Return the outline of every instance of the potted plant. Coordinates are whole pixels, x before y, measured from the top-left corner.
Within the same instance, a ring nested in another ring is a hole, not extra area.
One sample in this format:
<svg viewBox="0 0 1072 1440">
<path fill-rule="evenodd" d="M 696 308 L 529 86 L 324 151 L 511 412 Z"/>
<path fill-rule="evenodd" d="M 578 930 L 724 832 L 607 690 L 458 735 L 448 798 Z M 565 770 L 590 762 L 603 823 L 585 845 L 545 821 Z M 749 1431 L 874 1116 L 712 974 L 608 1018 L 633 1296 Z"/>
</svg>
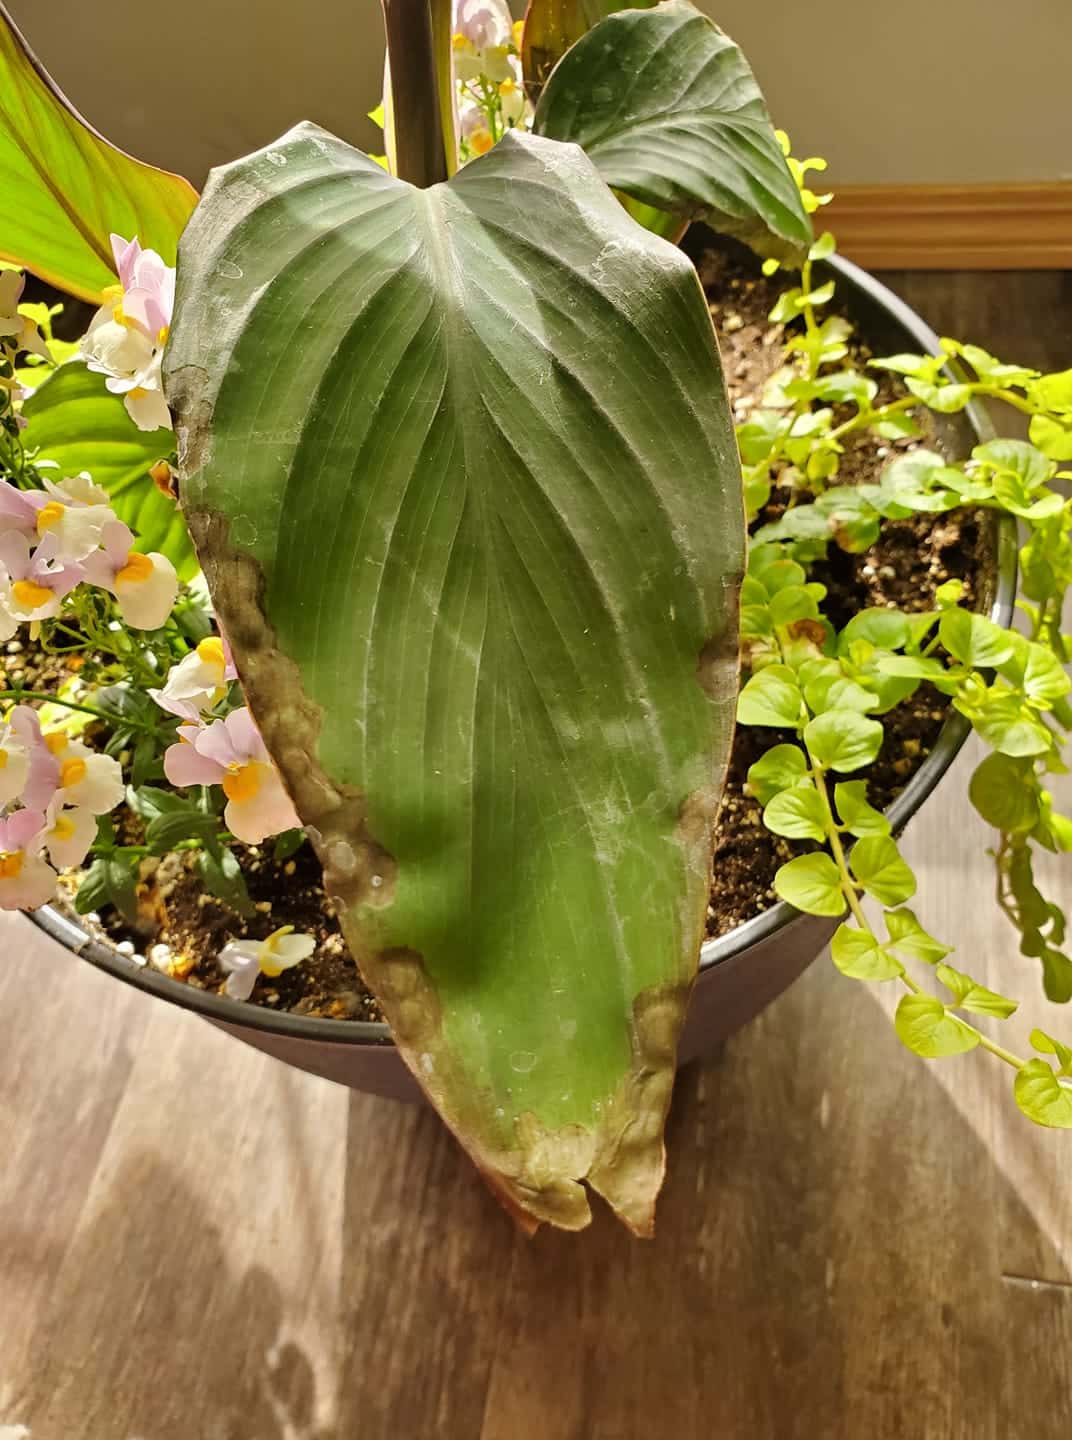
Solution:
<svg viewBox="0 0 1072 1440">
<path fill-rule="evenodd" d="M 310 124 L 212 174 L 204 193 L 118 152 L 73 114 L 2 14 L 0 64 L 13 105 L 0 128 L 0 155 L 19 192 L 0 228 L 0 257 L 97 306 L 70 358 L 15 270 L 0 272 L 1 619 L 8 638 L 0 905 L 25 908 L 74 951 L 299 1065 L 370 1088 L 397 1089 L 402 1060 L 522 1225 L 588 1223 L 587 1184 L 639 1233 L 648 1233 L 664 1164 L 662 1127 L 701 944 L 706 955 L 681 1053 L 692 1056 L 761 1007 L 830 941 L 845 975 L 902 986 L 896 1032 L 926 1059 L 982 1047 L 1011 1068 L 1015 1103 L 1036 1123 L 1072 1127 L 1072 1049 L 1037 1030 L 1027 1058 L 994 1038 L 1016 1003 L 973 981 L 909 908 L 916 884 L 894 838 L 973 726 L 992 749 L 972 779 L 972 800 L 998 832 L 999 895 L 1054 1000 L 1072 996 L 1063 916 L 1034 886 L 1032 848 L 1072 849 L 1072 829 L 1044 788 L 1072 720 L 1060 607 L 1072 573 L 1072 510 L 1053 483 L 1072 454 L 1072 373 L 1043 376 L 930 332 L 811 230 L 822 201 L 769 117 L 741 51 L 686 0 L 591 17 L 590 6 L 533 2 L 521 27 L 490 1 L 388 0 L 387 157 L 369 157 Z M 1031 416 L 1028 442 L 994 439 L 973 406 L 986 397 Z M 1028 636 L 1009 631 L 1017 520 Z M 710 315 L 723 339 L 732 409 Z"/>
</svg>

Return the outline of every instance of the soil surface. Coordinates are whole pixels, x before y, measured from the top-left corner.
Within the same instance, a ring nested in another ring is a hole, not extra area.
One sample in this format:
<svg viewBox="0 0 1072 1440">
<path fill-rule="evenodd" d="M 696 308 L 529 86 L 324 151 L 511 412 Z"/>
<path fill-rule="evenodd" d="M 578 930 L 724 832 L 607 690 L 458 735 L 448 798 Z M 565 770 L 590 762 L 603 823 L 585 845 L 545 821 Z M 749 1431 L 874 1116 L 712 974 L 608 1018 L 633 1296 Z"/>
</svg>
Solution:
<svg viewBox="0 0 1072 1440">
<path fill-rule="evenodd" d="M 235 846 L 257 914 L 246 921 L 204 891 L 189 852 L 147 862 L 139 897 L 143 919 L 136 931 L 111 911 L 91 920 L 138 963 L 150 964 L 197 988 L 218 992 L 225 980 L 215 958 L 228 939 L 265 937 L 282 924 L 316 937 L 316 955 L 277 979 L 259 978 L 252 1003 L 302 1014 L 335 1018 L 380 1019 L 378 1005 L 361 982 L 321 883 L 320 865 L 308 843 L 286 861 L 275 861 L 272 842 L 260 847 Z M 850 556 L 832 546 L 829 561 L 813 568 L 812 577 L 829 587 L 825 611 L 838 627 L 863 608 L 893 606 L 909 611 L 931 608 L 936 587 L 954 576 L 965 580 L 969 604 L 988 551 L 979 518 L 970 511 L 951 516 L 919 516 L 903 521 L 885 521 L 879 542 L 865 554 Z M 708 935 L 721 935 L 777 902 L 772 886 L 776 869 L 794 854 L 815 846 L 777 838 L 762 828 L 760 807 L 744 790 L 747 769 L 767 748 L 793 737 L 773 730 L 738 728 L 715 842 L 713 891 L 707 917 Z M 697 263 L 718 332 L 728 387 L 738 423 L 759 405 L 763 385 L 783 362 L 784 328 L 767 320 L 785 277 L 764 278 L 750 255 L 736 246 L 707 251 Z M 871 802 L 883 809 L 896 797 L 932 749 L 947 713 L 948 700 L 927 686 L 884 718 L 886 737 L 881 754 L 865 775 Z M 851 438 L 837 483 L 872 481 L 895 451 L 911 449 L 921 441 L 888 443 L 862 433 Z M 758 525 L 778 517 L 788 497 L 776 489 Z M 862 369 L 871 353 L 859 343 L 851 345 L 851 363 Z M 893 377 L 882 382 L 883 401 L 904 393 Z M 16 653 L 0 657 L 9 672 L 21 668 L 23 657 Z"/>
</svg>

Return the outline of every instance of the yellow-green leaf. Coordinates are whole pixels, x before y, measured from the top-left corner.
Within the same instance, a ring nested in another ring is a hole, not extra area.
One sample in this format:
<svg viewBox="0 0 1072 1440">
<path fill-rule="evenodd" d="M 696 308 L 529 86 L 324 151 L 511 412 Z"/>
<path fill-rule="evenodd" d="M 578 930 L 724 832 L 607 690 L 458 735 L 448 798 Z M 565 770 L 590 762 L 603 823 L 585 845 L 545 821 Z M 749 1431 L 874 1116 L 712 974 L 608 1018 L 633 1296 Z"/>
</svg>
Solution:
<svg viewBox="0 0 1072 1440">
<path fill-rule="evenodd" d="M 158 251 L 168 264 L 174 264 L 178 238 L 198 196 L 187 180 L 134 159 L 99 135 L 71 106 L 32 53 L 4 7 L 0 8 L 0 259 L 25 268 L 61 289 L 92 302 L 116 279 L 109 237 L 112 231 Z"/>
</svg>

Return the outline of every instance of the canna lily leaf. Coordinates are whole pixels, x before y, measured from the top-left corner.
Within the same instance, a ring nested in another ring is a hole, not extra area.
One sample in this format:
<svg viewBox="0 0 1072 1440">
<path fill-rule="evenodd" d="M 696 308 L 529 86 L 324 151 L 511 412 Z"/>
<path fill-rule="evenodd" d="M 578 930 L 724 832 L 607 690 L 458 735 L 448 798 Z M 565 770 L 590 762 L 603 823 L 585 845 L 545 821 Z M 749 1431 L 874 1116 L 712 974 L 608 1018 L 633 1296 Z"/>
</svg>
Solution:
<svg viewBox="0 0 1072 1440">
<path fill-rule="evenodd" d="M 0 192 L 5 199 L 0 224 L 0 260 L 26 268 L 57 287 L 86 300 L 99 303 L 103 289 L 116 282 L 109 235 L 137 236 L 145 247 L 154 249 L 173 265 L 178 237 L 198 198 L 187 180 L 132 158 L 99 135 L 71 106 L 33 55 L 2 3 L 0 3 Z"/>
<path fill-rule="evenodd" d="M 65 477 L 86 471 L 107 491 L 116 514 L 136 533 L 142 551 L 158 550 L 168 556 L 182 579 L 189 579 L 197 568 L 185 522 L 174 501 L 159 491 L 148 473 L 152 464 L 172 453 L 173 437 L 169 430 L 141 431 L 128 416 L 121 397 L 107 391 L 104 376 L 89 371 L 85 365 L 74 360 L 61 366 L 26 399 L 22 411 L 27 423 L 22 440 L 28 450 L 37 452 L 36 459 L 55 462 Z"/>
<path fill-rule="evenodd" d="M 646 8 L 655 4 L 657 0 L 630 0 L 630 4 L 621 4 L 614 0 L 529 0 L 525 16 L 521 49 L 522 65 L 526 88 L 535 101 L 554 67 L 570 47 L 603 18 L 624 8 Z"/>
<path fill-rule="evenodd" d="M 736 596 L 743 563 L 743 505 L 730 417 L 706 300 L 682 254 L 632 223 L 579 150 L 515 132 L 446 183 L 418 191 L 316 126 L 302 125 L 265 150 L 214 173 L 180 246 L 176 312 L 164 376 L 176 412 L 186 515 L 252 709 L 318 852 L 350 947 L 384 1008 L 405 1061 L 505 1203 L 524 1223 L 580 1228 L 590 1219 L 584 1179 L 638 1232 L 648 1233 L 664 1166 L 662 1129 L 673 1080 L 675 1046 L 704 929 L 713 827 L 730 743 L 736 672 Z"/>
<path fill-rule="evenodd" d="M 754 77 L 740 49 L 688 0 L 667 0 L 652 10 L 628 10 L 605 18 L 566 53 L 547 82 L 534 114 L 534 130 L 548 137 L 577 143 L 590 155 L 608 184 L 648 205 L 691 219 L 705 219 L 714 229 L 745 241 L 761 255 L 802 260 L 812 240 L 811 225 Z"/>
</svg>

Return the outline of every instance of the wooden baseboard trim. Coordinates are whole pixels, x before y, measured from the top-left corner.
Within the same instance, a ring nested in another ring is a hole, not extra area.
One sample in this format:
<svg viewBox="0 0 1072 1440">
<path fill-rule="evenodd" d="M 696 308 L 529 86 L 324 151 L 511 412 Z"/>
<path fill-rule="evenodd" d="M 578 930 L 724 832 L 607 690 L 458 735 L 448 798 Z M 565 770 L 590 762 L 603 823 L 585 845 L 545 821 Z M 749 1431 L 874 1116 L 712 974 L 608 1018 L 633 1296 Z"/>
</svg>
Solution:
<svg viewBox="0 0 1072 1440">
<path fill-rule="evenodd" d="M 835 233 L 841 253 L 870 269 L 968 270 L 1072 269 L 1072 180 L 1034 183 L 1004 183 L 940 186 L 865 185 L 841 187 L 828 207 L 815 216 L 817 228 L 824 225 Z"/>
</svg>

